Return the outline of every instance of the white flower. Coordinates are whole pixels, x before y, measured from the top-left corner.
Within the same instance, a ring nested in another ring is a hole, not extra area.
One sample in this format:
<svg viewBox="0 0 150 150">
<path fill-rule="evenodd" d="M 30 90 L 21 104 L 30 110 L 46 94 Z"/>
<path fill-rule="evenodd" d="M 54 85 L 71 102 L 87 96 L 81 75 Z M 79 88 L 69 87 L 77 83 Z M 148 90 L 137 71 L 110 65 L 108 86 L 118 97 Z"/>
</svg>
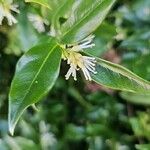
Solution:
<svg viewBox="0 0 150 150">
<path fill-rule="evenodd" d="M 48 147 L 54 146 L 52 145 L 56 144 L 57 141 L 56 140 L 55 135 L 51 132 L 49 131 L 50 127 L 51 126 L 47 125 L 44 121 L 41 121 L 39 125 L 41 136 L 41 140 L 40 138 L 41 142 L 40 140 L 41 144 L 43 150 L 47 149 L 51 149 Z"/>
<path fill-rule="evenodd" d="M 48 24 L 48 21 L 44 19 L 40 16 L 36 14 L 30 14 L 32 13 L 28 14 L 28 18 L 32 23 L 35 29 L 38 29 L 36 30 L 40 33 L 45 32 L 45 28 L 44 24 Z"/>
<path fill-rule="evenodd" d="M 90 73 L 92 73 L 96 74 L 95 67 L 95 65 L 96 61 L 94 57 L 82 56 L 79 52 L 86 48 L 91 48 L 96 45 L 92 43 L 92 41 L 94 37 L 95 36 L 91 35 L 86 38 L 87 39 L 82 40 L 79 44 L 75 45 L 66 45 L 65 48 L 66 48 L 63 52 L 63 56 L 64 60 L 67 60 L 67 64 L 71 65 L 70 66 L 70 67 L 66 75 L 65 76 L 67 81 L 71 75 L 74 79 L 75 80 L 77 80 L 76 75 L 76 71 L 81 70 L 82 70 L 83 73 L 85 77 L 85 79 L 91 81 L 92 79 Z"/>
<path fill-rule="evenodd" d="M 13 15 L 12 16 L 11 11 L 18 13 L 19 13 L 19 10 L 17 9 L 18 5 L 9 3 L 7 2 L 0 2 L 0 25 L 1 25 L 4 18 L 5 17 L 6 17 L 8 21 L 8 25 L 11 25 L 17 23 L 17 21 Z"/>
<path fill-rule="evenodd" d="M 69 49 L 70 46 L 70 50 L 73 51 L 77 51 L 78 52 L 84 50 L 82 49 L 91 48 L 96 45 L 93 43 L 92 42 L 95 36 L 93 35 L 91 35 L 86 38 L 82 40 L 82 41 L 77 44 L 71 45 L 67 45 Z"/>
</svg>

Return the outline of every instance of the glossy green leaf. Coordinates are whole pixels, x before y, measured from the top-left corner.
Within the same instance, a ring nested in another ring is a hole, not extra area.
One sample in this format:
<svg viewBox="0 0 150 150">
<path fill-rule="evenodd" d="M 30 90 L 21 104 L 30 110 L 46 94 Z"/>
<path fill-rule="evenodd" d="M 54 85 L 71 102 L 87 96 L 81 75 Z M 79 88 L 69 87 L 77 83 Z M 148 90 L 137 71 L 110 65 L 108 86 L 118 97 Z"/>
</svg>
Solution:
<svg viewBox="0 0 150 150">
<path fill-rule="evenodd" d="M 63 24 L 62 25 L 60 29 L 60 33 L 61 33 L 59 37 L 60 42 L 65 43 L 74 43 L 79 41 L 87 36 L 97 29 L 97 27 L 101 24 L 108 12 L 112 6 L 114 4 L 115 0 L 94 0 L 96 1 L 90 0 L 78 0 L 80 1 L 76 1 L 72 8 L 72 11 L 67 21 Z"/>
<path fill-rule="evenodd" d="M 148 106 L 150 105 L 150 94 L 141 94 L 135 93 L 121 92 L 120 94 L 122 98 L 129 102 L 136 104 Z"/>
<path fill-rule="evenodd" d="M 92 74 L 92 79 L 99 84 L 103 85 L 110 88 L 125 91 L 132 92 L 136 92 L 144 94 L 145 93 L 150 93 L 150 82 L 147 81 L 141 78 L 127 69 L 121 66 L 102 59 L 97 59 L 97 64 L 96 68 L 97 74 Z"/>
<path fill-rule="evenodd" d="M 61 49 L 57 44 L 53 38 L 49 43 L 39 45 L 39 46 L 34 47 L 27 52 L 27 53 L 22 56 L 18 63 L 16 68 L 16 72 L 11 86 L 9 98 L 9 129 L 11 134 L 13 134 L 15 126 L 19 118 L 25 109 L 32 104 L 36 103 L 37 102 L 46 94 L 47 94 L 54 84 L 58 76 L 59 72 L 61 56 Z"/>
<path fill-rule="evenodd" d="M 25 0 L 25 2 L 30 2 L 37 3 L 50 9 L 52 8 L 50 6 L 48 0 Z"/>
<path fill-rule="evenodd" d="M 56 9 L 52 11 L 52 15 L 51 20 L 52 18 L 51 25 L 51 30 L 52 34 L 56 36 L 59 35 L 60 24 L 61 24 L 60 20 L 61 18 L 65 18 L 68 17 L 68 14 L 72 8 L 72 6 L 74 2 L 74 0 L 60 0 L 62 1 L 58 0 L 60 1 L 56 3 L 58 4 L 57 7 L 58 8 L 54 8 Z"/>
</svg>

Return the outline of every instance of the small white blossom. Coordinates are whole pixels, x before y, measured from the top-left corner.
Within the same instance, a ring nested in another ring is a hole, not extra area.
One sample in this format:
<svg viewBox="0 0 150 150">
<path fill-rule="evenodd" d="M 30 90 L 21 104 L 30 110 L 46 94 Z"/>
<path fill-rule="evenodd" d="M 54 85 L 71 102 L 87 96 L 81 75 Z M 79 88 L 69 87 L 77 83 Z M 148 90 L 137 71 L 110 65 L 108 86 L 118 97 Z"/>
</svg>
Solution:
<svg viewBox="0 0 150 150">
<path fill-rule="evenodd" d="M 56 140 L 55 136 L 52 132 L 48 131 L 50 130 L 50 126 L 48 125 L 43 121 L 41 121 L 39 125 L 41 136 L 41 140 L 40 138 L 41 145 L 43 150 L 50 149 L 51 146 L 55 145 L 57 141 Z"/>
<path fill-rule="evenodd" d="M 45 28 L 44 24 L 47 24 L 48 26 L 48 21 L 44 19 L 40 16 L 36 14 L 30 14 L 32 13 L 28 14 L 28 18 L 32 23 L 35 29 L 40 33 L 45 32 Z"/>
<path fill-rule="evenodd" d="M 81 41 L 80 43 L 73 45 L 69 45 L 67 46 L 72 48 L 69 50 L 73 51 L 77 51 L 78 52 L 84 50 L 82 49 L 91 48 L 96 45 L 93 43 L 92 42 L 95 36 L 93 35 L 91 35 Z"/>
<path fill-rule="evenodd" d="M 4 18 L 6 17 L 8 21 L 8 25 L 11 25 L 17 23 L 17 21 L 13 15 L 12 16 L 11 11 L 18 13 L 19 13 L 19 10 L 17 9 L 18 5 L 9 3 L 7 2 L 0 2 L 0 25 L 1 25 Z"/>
<path fill-rule="evenodd" d="M 74 77 L 74 80 L 77 80 L 76 76 L 76 72 L 77 68 L 75 65 L 71 64 L 70 63 L 70 68 L 65 76 L 67 81 L 71 75 Z"/>
<path fill-rule="evenodd" d="M 96 74 L 95 67 L 95 65 L 96 61 L 94 57 L 83 56 L 78 52 L 82 51 L 87 48 L 91 48 L 96 45 L 92 43 L 92 41 L 94 37 L 93 35 L 90 35 L 79 43 L 80 44 L 74 45 L 66 45 L 63 55 L 63 57 L 66 61 L 67 59 L 67 64 L 71 65 L 70 66 L 70 67 L 66 75 L 65 76 L 67 81 L 71 75 L 74 79 L 75 80 L 77 80 L 76 75 L 76 71 L 81 70 L 82 70 L 83 73 L 85 77 L 85 79 L 91 81 L 92 79 L 90 73 L 92 73 Z"/>
</svg>

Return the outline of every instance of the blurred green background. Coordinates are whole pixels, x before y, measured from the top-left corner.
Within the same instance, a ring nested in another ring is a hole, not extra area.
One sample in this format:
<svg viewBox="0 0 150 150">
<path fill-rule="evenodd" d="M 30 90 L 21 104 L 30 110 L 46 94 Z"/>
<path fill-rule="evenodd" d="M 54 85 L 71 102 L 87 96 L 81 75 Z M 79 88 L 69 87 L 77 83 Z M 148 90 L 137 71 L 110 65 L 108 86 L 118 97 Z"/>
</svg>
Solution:
<svg viewBox="0 0 150 150">
<path fill-rule="evenodd" d="M 64 76 L 67 71 L 66 63 L 62 61 L 61 73 L 55 85 L 49 94 L 44 100 L 36 104 L 37 110 L 31 107 L 25 112 L 17 125 L 15 134 L 12 138 L 8 132 L 7 113 L 8 115 L 8 95 L 10 84 L 14 74 L 16 64 L 18 60 L 24 52 L 36 44 L 44 40 L 48 39 L 50 33 L 50 22 L 54 11 L 57 7 L 57 5 L 52 5 L 52 9 L 51 11 L 36 4 L 25 3 L 22 1 L 17 0 L 15 1 L 19 6 L 20 14 L 15 16 L 19 22 L 11 27 L 7 25 L 7 20 L 3 20 L 3 25 L 0 26 L 0 150 L 135 150 L 150 150 L 150 96 L 114 91 L 86 81 L 85 81 L 81 74 L 76 83 L 71 79 L 68 81 L 65 80 Z M 96 37 L 94 41 L 96 45 L 93 49 L 89 49 L 88 52 L 113 62 L 121 64 L 140 76 L 150 81 L 150 0 L 118 0 L 105 20 L 99 28 L 94 33 Z M 35 27 L 28 17 L 29 12 L 30 13 L 38 15 L 43 19 L 45 31 L 39 32 Z M 62 23 L 65 18 L 62 18 Z"/>
</svg>

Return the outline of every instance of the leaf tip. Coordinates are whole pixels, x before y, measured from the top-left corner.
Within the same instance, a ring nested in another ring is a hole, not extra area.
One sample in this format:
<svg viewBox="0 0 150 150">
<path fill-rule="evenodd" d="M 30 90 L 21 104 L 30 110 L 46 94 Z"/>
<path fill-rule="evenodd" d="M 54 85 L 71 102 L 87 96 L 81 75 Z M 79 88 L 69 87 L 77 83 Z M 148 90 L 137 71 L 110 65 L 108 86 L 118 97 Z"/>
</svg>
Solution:
<svg viewBox="0 0 150 150">
<path fill-rule="evenodd" d="M 9 124 L 9 132 L 11 135 L 12 137 L 14 134 L 15 125 L 13 125 Z"/>
<path fill-rule="evenodd" d="M 14 121 L 10 116 L 10 115 L 9 113 L 8 120 L 8 129 L 11 136 L 15 135 L 14 134 L 14 132 L 17 121 Z"/>
</svg>

